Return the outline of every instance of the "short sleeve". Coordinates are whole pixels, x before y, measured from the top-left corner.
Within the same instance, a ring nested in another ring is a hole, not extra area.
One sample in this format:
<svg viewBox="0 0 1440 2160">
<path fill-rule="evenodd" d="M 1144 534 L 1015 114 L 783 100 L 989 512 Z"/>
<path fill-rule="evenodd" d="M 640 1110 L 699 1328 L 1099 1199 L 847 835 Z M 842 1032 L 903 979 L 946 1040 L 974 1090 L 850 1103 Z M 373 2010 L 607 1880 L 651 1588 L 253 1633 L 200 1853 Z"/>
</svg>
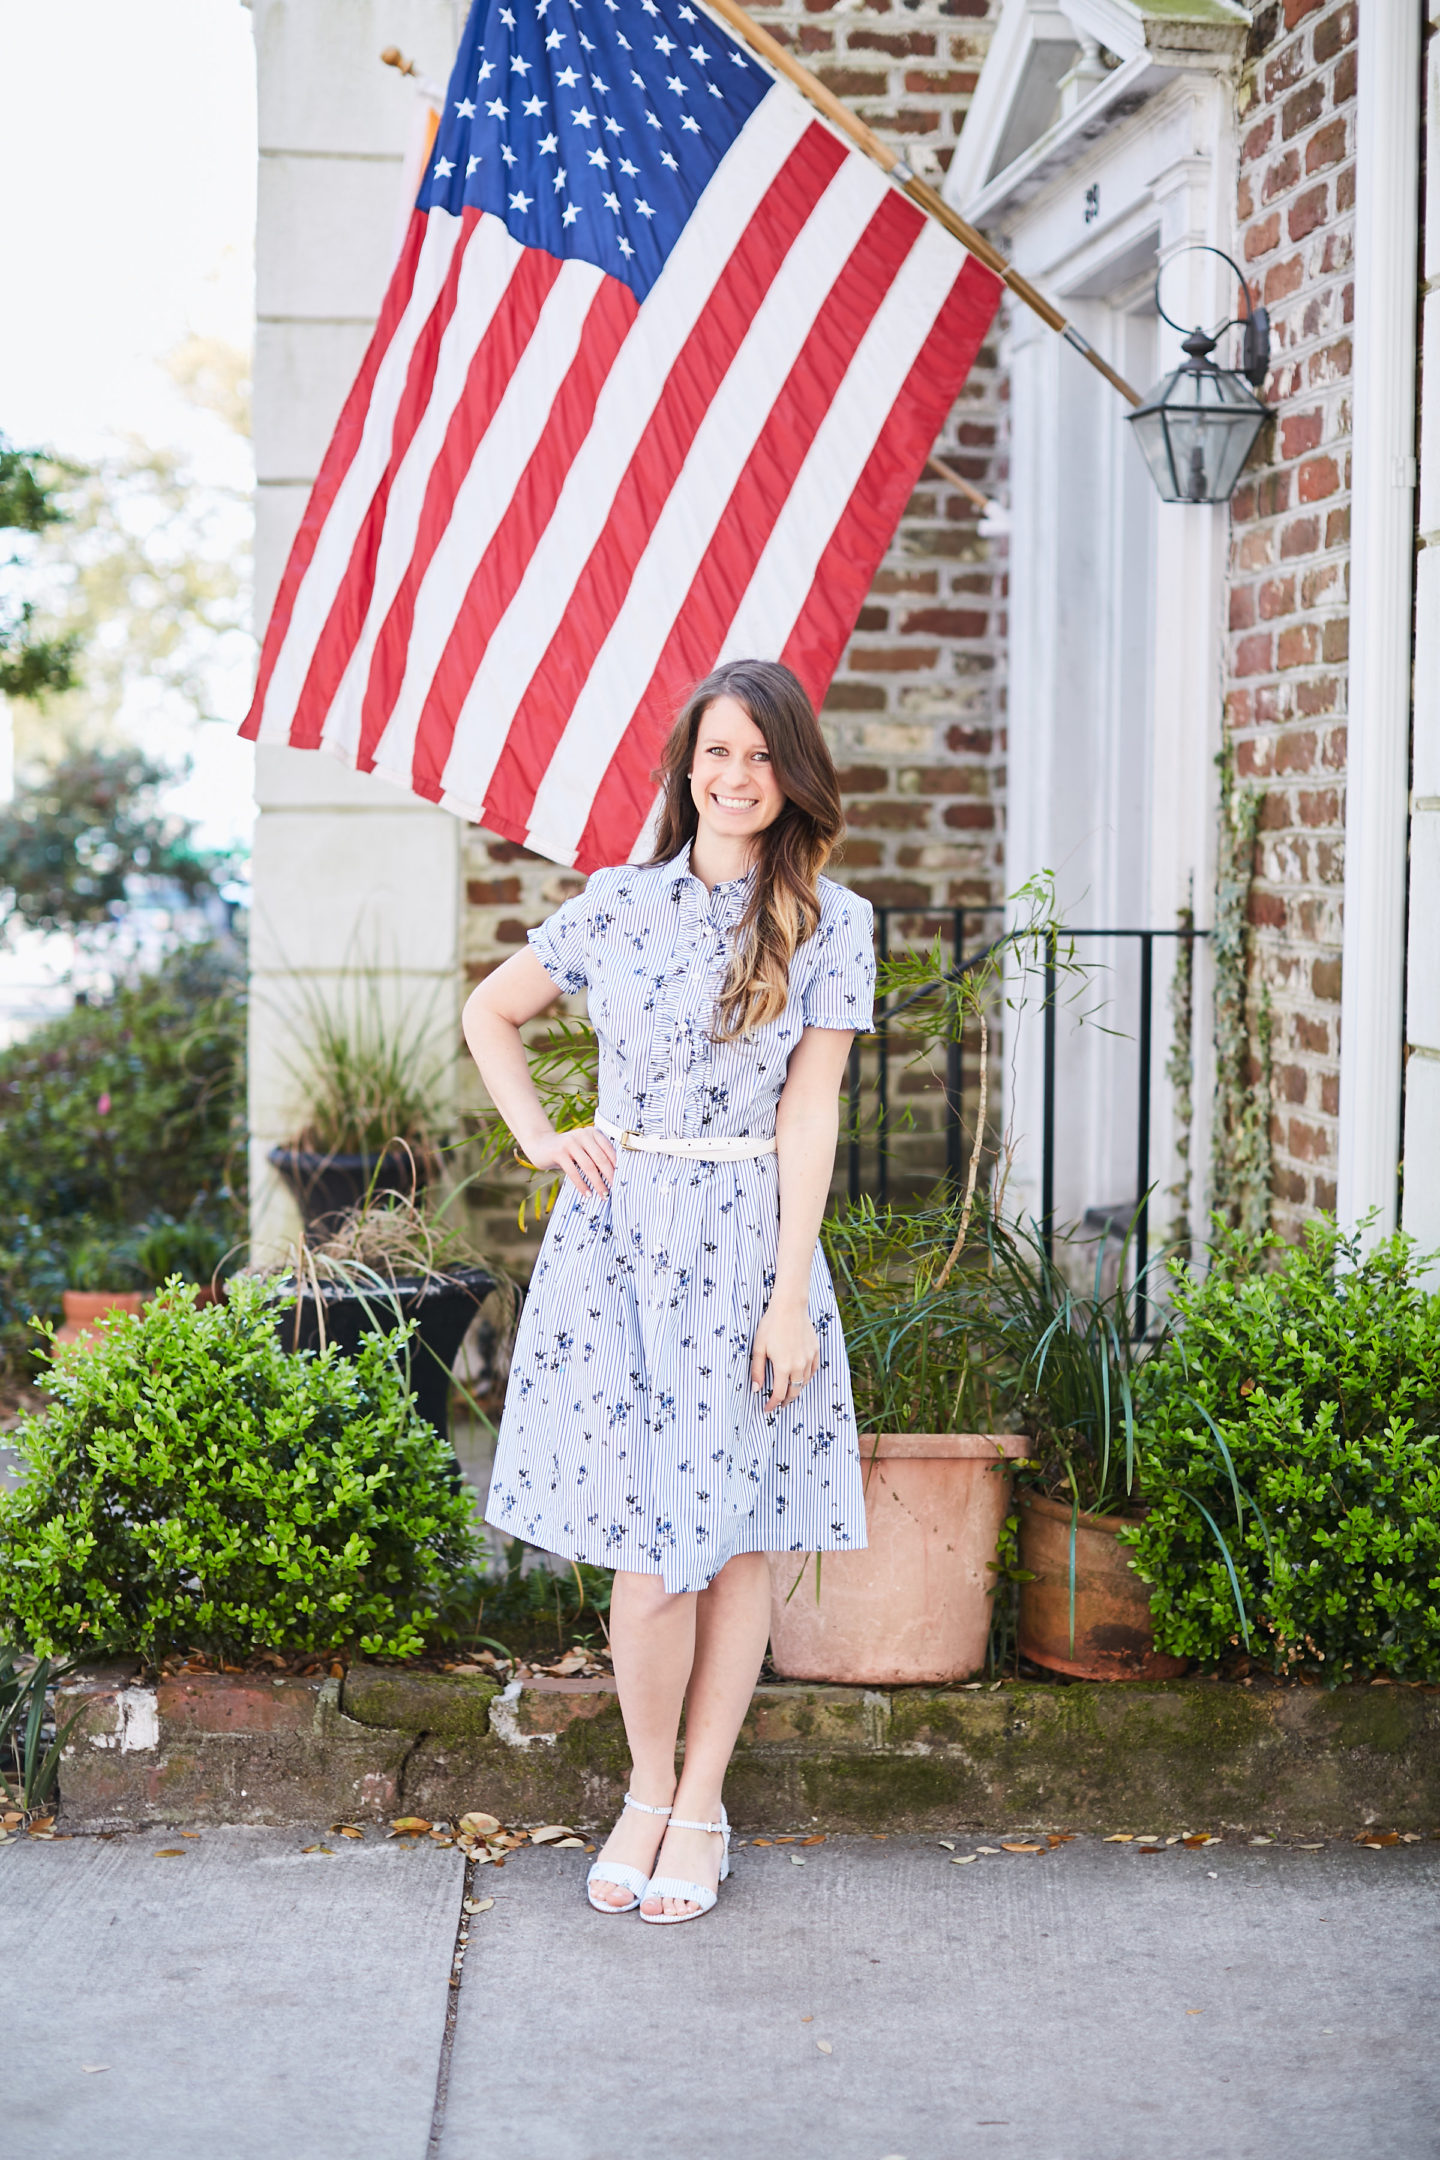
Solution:
<svg viewBox="0 0 1440 2160">
<path fill-rule="evenodd" d="M 589 886 L 568 900 L 542 924 L 528 932 L 528 942 L 547 973 L 560 989 L 568 994 L 576 994 L 588 989 L 590 980 L 589 932 L 592 909 Z"/>
<path fill-rule="evenodd" d="M 805 1026 L 869 1033 L 873 1026 L 873 1007 L 876 972 L 874 950 L 873 912 L 868 902 L 838 887 L 834 908 L 827 904 L 813 942 L 814 960 L 802 994 L 802 1018 Z"/>
</svg>

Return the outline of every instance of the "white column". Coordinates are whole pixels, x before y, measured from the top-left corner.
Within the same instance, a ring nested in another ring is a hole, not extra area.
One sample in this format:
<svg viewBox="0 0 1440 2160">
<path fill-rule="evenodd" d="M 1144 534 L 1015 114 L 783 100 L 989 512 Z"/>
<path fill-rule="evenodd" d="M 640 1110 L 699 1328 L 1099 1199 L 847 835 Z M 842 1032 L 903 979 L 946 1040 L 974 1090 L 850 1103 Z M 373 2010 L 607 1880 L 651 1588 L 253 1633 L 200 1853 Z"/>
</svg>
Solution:
<svg viewBox="0 0 1440 2160">
<path fill-rule="evenodd" d="M 1410 917 L 1407 986 L 1403 1224 L 1426 1251 L 1440 1249 L 1440 934 L 1440 639 L 1440 0 L 1430 0 L 1428 191 L 1423 274 L 1426 361 L 1422 385 L 1419 496 L 1420 549 L 1417 571 L 1410 873 Z"/>
<path fill-rule="evenodd" d="M 1379 1235 L 1395 1227 L 1397 1205 L 1404 1022 L 1406 841 L 1411 659 L 1420 11 L 1403 0 L 1370 0 L 1359 11 L 1355 257 L 1356 261 L 1349 700 L 1338 1203 L 1341 1221 L 1351 1225 L 1374 1210 Z"/>
</svg>

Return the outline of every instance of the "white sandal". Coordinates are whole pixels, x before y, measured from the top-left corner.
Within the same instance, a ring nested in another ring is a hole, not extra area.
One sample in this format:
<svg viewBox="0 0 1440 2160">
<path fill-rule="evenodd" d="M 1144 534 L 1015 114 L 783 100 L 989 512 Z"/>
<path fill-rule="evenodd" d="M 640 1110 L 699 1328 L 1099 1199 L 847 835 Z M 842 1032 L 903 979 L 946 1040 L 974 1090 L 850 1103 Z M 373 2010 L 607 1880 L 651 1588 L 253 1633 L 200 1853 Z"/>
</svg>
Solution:
<svg viewBox="0 0 1440 2160">
<path fill-rule="evenodd" d="M 697 1912 L 670 1914 L 663 1912 L 652 1915 L 641 1909 L 641 1920 L 651 1924 L 673 1924 L 696 1918 L 713 1908 L 717 1901 L 717 1891 L 678 1878 L 658 1876 L 651 1880 L 642 1894 L 645 1899 L 653 1897 L 677 1899 L 697 1905 Z M 672 1817 L 669 1827 L 685 1828 L 721 1835 L 724 1839 L 719 1877 L 721 1883 L 729 1876 L 730 1825 L 722 1804 L 719 1822 L 688 1821 Z"/>
<path fill-rule="evenodd" d="M 605 1914 L 620 1914 L 634 1909 L 648 1890 L 650 1880 L 642 1871 L 621 1861 L 601 1858 L 592 1864 L 586 1878 L 587 1900 L 593 1910 Z M 605 1900 L 596 1900 L 590 1893 L 590 1885 L 596 1881 L 611 1882 L 632 1892 L 628 1903 L 613 1904 Z M 627 1792 L 621 1809 L 631 1809 L 654 1816 L 670 1818 L 672 1807 L 655 1807 L 640 1802 Z"/>
</svg>

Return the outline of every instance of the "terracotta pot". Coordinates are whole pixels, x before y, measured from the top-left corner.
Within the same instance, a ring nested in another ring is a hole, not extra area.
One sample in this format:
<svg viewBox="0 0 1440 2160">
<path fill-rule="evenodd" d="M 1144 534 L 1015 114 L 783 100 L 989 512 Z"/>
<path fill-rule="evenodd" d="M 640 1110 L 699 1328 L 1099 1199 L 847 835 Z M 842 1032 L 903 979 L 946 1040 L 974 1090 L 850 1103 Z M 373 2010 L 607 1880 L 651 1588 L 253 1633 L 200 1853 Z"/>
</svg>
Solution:
<svg viewBox="0 0 1440 2160">
<path fill-rule="evenodd" d="M 1188 1660 L 1156 1652 L 1150 1610 L 1150 1589 L 1134 1571 L 1129 1548 L 1119 1542 L 1118 1532 L 1136 1521 L 1133 1515 L 1098 1516 L 1080 1512 L 1075 1531 L 1075 1583 L 1073 1644 L 1070 1621 L 1070 1546 L 1072 1515 L 1070 1505 L 1027 1493 L 1020 1503 L 1020 1561 L 1036 1580 L 1023 1583 L 1020 1590 L 1018 1644 L 1021 1655 L 1048 1669 L 1084 1679 L 1147 1680 L 1177 1677 L 1187 1669 Z"/>
<path fill-rule="evenodd" d="M 1026 1453 L 1024 1436 L 965 1434 L 890 1434 L 860 1438 L 866 1481 L 868 1549 L 858 1552 L 827 1552 L 821 1556 L 818 1600 L 815 1556 L 770 1554 L 772 1597 L 771 1650 L 776 1670 L 788 1677 L 876 1685 L 948 1681 L 972 1675 L 984 1662 L 994 1581 L 990 1568 L 1010 1496 L 1010 1462 Z"/>
<path fill-rule="evenodd" d="M 119 1312 L 138 1315 L 145 1301 L 145 1292 L 83 1292 L 67 1290 L 62 1293 L 64 1320 L 56 1335 L 57 1343 L 67 1344 L 92 1337 L 95 1331 L 95 1323 L 108 1313 Z"/>
</svg>

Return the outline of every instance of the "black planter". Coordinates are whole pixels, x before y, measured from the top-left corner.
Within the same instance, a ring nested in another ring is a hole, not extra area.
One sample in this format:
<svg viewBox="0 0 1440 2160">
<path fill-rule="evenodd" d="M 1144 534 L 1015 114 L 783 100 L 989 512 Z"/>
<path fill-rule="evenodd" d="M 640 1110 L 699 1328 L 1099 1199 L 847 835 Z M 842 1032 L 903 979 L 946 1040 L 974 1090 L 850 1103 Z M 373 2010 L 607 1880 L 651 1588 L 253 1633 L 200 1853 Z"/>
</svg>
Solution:
<svg viewBox="0 0 1440 2160">
<path fill-rule="evenodd" d="M 429 1163 L 422 1151 L 389 1150 L 383 1154 L 325 1154 L 302 1147 L 274 1147 L 267 1158 L 285 1179 L 301 1211 L 307 1236 L 313 1239 L 333 1233 L 344 1213 L 360 1204 L 368 1194 L 399 1193 L 413 1199 L 426 1188 Z"/>
<path fill-rule="evenodd" d="M 407 1349 L 409 1380 L 417 1409 L 443 1438 L 448 1439 L 448 1402 L 452 1369 L 463 1338 L 481 1303 L 497 1283 L 484 1268 L 460 1267 L 426 1280 L 400 1280 L 391 1288 L 360 1293 L 339 1284 L 322 1283 L 325 1340 L 346 1355 L 354 1356 L 365 1333 L 391 1332 L 402 1319 L 414 1318 L 419 1326 Z M 313 1285 L 307 1287 L 298 1307 L 284 1312 L 277 1330 L 286 1350 L 321 1348 L 321 1332 Z"/>
</svg>

